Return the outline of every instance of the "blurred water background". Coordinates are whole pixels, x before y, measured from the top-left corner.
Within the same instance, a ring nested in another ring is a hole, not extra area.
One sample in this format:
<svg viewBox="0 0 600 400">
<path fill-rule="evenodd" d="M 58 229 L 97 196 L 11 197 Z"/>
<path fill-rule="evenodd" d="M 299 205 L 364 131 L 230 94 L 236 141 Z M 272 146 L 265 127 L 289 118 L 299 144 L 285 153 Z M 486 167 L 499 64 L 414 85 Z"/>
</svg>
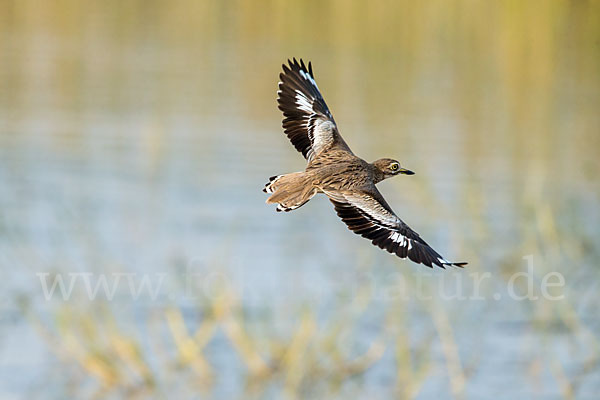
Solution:
<svg viewBox="0 0 600 400">
<path fill-rule="evenodd" d="M 0 398 L 353 398 L 594 399 L 600 389 L 599 257 L 600 207 L 600 1 L 300 1 L 18 1 L 0 1 Z M 304 161 L 282 134 L 275 98 L 281 63 L 293 56 L 312 61 L 316 79 L 346 141 L 357 154 L 370 161 L 384 156 L 398 159 L 417 175 L 386 180 L 379 187 L 397 213 L 449 260 L 470 261 L 466 270 L 433 271 L 386 254 L 348 231 L 324 197 L 288 214 L 275 213 L 260 190 L 268 176 L 303 169 Z M 511 281 L 521 294 L 530 288 L 525 276 L 513 280 L 516 273 L 529 273 L 537 299 L 509 296 Z M 540 293 L 545 275 L 560 272 L 565 285 Z M 47 293 L 58 276 L 73 291 Z M 102 278 L 114 292 L 105 293 Z"/>
</svg>

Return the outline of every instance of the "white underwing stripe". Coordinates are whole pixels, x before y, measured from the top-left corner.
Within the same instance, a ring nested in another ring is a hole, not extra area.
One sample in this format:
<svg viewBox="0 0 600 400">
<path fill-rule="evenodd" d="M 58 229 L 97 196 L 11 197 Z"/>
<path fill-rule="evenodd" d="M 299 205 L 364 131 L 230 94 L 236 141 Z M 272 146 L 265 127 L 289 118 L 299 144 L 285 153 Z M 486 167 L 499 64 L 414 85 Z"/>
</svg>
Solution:
<svg viewBox="0 0 600 400">
<path fill-rule="evenodd" d="M 315 120 L 315 127 L 312 134 L 313 138 L 313 144 L 314 149 L 318 152 L 332 142 L 333 138 L 334 125 L 331 121 L 319 119 Z"/>
</svg>

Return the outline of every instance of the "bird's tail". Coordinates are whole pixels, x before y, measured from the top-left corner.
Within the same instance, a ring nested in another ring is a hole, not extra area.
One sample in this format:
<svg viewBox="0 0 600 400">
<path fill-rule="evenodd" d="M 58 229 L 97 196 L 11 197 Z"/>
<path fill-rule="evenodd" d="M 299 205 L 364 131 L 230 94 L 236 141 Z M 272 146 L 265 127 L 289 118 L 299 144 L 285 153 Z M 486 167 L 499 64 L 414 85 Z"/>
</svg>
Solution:
<svg viewBox="0 0 600 400">
<path fill-rule="evenodd" d="M 317 188 L 313 187 L 309 178 L 305 172 L 297 172 L 288 174 L 275 176 L 270 177 L 268 182 L 262 191 L 272 194 L 265 202 L 271 204 L 278 203 L 277 211 L 290 211 L 298 208 L 310 200 L 317 192 Z"/>
</svg>

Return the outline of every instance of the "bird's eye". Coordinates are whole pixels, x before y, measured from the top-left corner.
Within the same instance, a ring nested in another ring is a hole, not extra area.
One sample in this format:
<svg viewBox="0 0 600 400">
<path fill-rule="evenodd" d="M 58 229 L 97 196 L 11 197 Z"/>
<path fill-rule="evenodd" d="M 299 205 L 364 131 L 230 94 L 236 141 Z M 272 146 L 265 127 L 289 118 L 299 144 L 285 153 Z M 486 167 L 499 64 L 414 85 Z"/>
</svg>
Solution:
<svg viewBox="0 0 600 400">
<path fill-rule="evenodd" d="M 393 171 L 395 171 L 399 169 L 399 164 L 395 163 L 394 163 L 390 165 L 390 169 Z"/>
</svg>

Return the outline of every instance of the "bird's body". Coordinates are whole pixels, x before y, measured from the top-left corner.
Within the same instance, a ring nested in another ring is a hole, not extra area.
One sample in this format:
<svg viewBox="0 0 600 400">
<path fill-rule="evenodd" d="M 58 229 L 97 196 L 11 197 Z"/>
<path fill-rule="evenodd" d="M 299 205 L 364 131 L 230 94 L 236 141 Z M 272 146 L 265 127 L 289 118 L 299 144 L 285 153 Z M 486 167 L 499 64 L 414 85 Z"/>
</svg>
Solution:
<svg viewBox="0 0 600 400">
<path fill-rule="evenodd" d="M 370 183 L 375 181 L 377 174 L 373 166 L 360 158 L 344 150 L 333 150 L 317 156 L 307 165 L 305 171 L 273 177 L 266 187 L 266 193 L 274 193 L 266 202 L 271 203 L 277 203 L 281 206 L 279 211 L 295 209 L 306 203 L 314 194 L 341 191 L 364 190 L 370 188 Z"/>
<path fill-rule="evenodd" d="M 278 204 L 277 211 L 291 211 L 302 206 L 318 193 L 325 193 L 333 203 L 337 213 L 352 231 L 370 240 L 376 245 L 403 258 L 407 258 L 430 267 L 451 265 L 462 266 L 467 263 L 451 263 L 434 251 L 423 239 L 396 216 L 375 185 L 386 178 L 400 174 L 412 175 L 413 172 L 400 167 L 400 163 L 392 159 L 386 158 L 370 163 L 354 155 L 339 133 L 334 120 L 316 84 L 310 62 L 307 68 L 301 59 L 299 63 L 295 59 L 284 66 L 279 87 L 279 107 L 284 113 L 283 127 L 292 144 L 308 159 L 305 171 L 271 177 L 263 190 L 271 195 L 266 202 Z"/>
</svg>

